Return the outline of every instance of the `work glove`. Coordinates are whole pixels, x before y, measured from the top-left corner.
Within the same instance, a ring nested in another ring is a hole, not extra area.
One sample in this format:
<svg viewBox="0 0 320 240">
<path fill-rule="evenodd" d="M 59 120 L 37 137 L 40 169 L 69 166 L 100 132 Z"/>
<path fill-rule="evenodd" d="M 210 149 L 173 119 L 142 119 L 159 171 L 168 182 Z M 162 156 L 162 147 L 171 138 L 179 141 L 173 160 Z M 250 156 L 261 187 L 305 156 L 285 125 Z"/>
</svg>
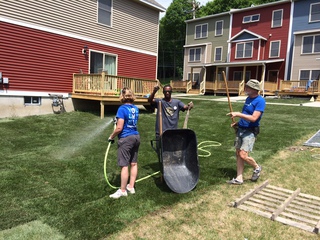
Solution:
<svg viewBox="0 0 320 240">
<path fill-rule="evenodd" d="M 113 144 L 115 142 L 114 139 L 113 139 L 109 137 L 108 140 L 109 143 Z"/>
<path fill-rule="evenodd" d="M 191 109 L 195 106 L 194 105 L 192 101 L 188 103 L 188 108 Z"/>
<path fill-rule="evenodd" d="M 159 86 L 155 86 L 153 92 L 155 93 L 161 88 Z"/>
</svg>

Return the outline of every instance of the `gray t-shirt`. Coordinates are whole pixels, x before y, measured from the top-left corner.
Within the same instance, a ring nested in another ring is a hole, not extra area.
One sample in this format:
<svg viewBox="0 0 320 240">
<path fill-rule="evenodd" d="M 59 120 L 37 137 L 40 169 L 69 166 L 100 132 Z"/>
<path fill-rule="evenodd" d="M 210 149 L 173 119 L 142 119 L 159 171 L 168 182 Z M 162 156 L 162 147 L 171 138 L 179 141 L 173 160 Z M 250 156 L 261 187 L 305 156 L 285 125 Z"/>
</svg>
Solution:
<svg viewBox="0 0 320 240">
<path fill-rule="evenodd" d="M 157 112 L 156 123 L 155 127 L 156 135 L 159 135 L 159 110 L 158 108 L 160 100 L 162 104 L 162 132 L 163 132 L 168 129 L 177 129 L 178 127 L 179 113 L 181 111 L 185 111 L 184 107 L 185 105 L 184 103 L 177 99 L 173 99 L 172 98 L 170 102 L 168 102 L 163 99 L 155 99 L 156 108 L 158 109 Z"/>
</svg>

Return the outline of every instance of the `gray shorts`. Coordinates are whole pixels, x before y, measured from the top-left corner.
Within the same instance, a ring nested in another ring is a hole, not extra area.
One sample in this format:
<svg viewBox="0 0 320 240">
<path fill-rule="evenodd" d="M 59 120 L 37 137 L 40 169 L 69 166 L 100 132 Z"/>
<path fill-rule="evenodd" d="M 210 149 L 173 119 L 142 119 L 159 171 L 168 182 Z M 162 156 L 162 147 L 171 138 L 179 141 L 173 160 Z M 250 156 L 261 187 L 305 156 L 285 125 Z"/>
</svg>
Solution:
<svg viewBox="0 0 320 240">
<path fill-rule="evenodd" d="M 234 145 L 236 149 L 244 150 L 244 151 L 248 152 L 252 152 L 256 137 L 255 139 L 255 137 L 254 133 L 251 131 L 239 128 L 237 132 L 237 137 L 236 137 Z"/>
<path fill-rule="evenodd" d="M 131 135 L 124 138 L 120 138 L 118 141 L 118 166 L 122 167 L 131 165 L 129 164 L 131 163 L 136 163 L 138 158 L 138 152 L 140 144 L 140 135 Z"/>
</svg>

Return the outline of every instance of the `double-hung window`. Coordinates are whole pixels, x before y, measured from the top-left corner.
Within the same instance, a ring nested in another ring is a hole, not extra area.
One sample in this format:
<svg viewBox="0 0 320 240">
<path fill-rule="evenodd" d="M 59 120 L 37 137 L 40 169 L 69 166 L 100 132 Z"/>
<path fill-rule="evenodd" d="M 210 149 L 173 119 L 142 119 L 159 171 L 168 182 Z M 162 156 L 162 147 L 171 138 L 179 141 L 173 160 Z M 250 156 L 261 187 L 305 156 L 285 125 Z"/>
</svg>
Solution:
<svg viewBox="0 0 320 240">
<path fill-rule="evenodd" d="M 283 14 L 283 10 L 281 9 L 279 10 L 277 10 L 273 11 L 272 22 L 272 28 L 279 27 L 283 26 L 282 25 Z"/>
<path fill-rule="evenodd" d="M 201 48 L 191 48 L 189 51 L 189 62 L 191 62 L 200 61 L 201 57 Z"/>
<path fill-rule="evenodd" d="M 214 57 L 215 61 L 222 61 L 222 47 L 216 47 L 215 50 L 215 56 Z"/>
<path fill-rule="evenodd" d="M 99 0 L 97 1 L 98 7 L 98 23 L 105 24 L 103 25 L 111 26 L 112 12 L 112 0 Z"/>
<path fill-rule="evenodd" d="M 195 28 L 195 39 L 206 38 L 208 35 L 208 24 L 206 23 L 207 24 L 196 25 Z"/>
<path fill-rule="evenodd" d="M 320 35 L 313 35 L 311 36 L 304 36 L 302 40 L 302 54 L 316 53 L 320 53 Z"/>
<path fill-rule="evenodd" d="M 279 57 L 280 53 L 280 45 L 281 41 L 271 41 L 270 44 L 270 51 L 269 56 L 270 58 Z"/>
<path fill-rule="evenodd" d="M 248 42 L 244 43 L 238 43 L 236 46 L 236 58 L 251 58 L 252 56 L 253 46 L 253 42 Z"/>
<path fill-rule="evenodd" d="M 313 3 L 315 4 L 311 4 L 310 7 L 310 11 L 309 22 L 315 22 L 320 21 L 320 3 Z"/>
<path fill-rule="evenodd" d="M 223 21 L 216 21 L 215 28 L 215 36 L 219 36 L 223 35 Z"/>
</svg>

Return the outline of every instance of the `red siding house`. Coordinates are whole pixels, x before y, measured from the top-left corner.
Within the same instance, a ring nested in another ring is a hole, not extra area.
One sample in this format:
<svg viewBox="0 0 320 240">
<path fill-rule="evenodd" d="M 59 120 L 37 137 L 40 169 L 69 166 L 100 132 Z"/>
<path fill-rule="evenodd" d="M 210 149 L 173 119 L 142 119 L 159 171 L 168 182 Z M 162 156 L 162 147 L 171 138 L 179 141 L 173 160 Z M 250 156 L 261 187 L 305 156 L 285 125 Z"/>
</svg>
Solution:
<svg viewBox="0 0 320 240">
<path fill-rule="evenodd" d="M 8 0 L 0 2 L 0 27 L 2 35 L 0 39 L 1 52 L 0 67 L 0 118 L 52 113 L 52 95 L 63 96 L 66 111 L 74 110 L 73 102 L 70 97 L 72 90 L 73 73 L 100 73 L 105 70 L 108 74 L 145 79 L 156 79 L 158 43 L 159 13 L 166 10 L 154 0 L 137 1 L 125 0 L 104 0 L 70 1 L 59 0 L 51 1 L 41 1 L 33 0 L 25 1 Z"/>
<path fill-rule="evenodd" d="M 229 40 L 230 46 L 230 66 L 228 74 L 229 79 L 238 80 L 244 79 L 247 80 L 251 78 L 257 79 L 262 82 L 278 82 L 284 79 L 285 69 L 285 60 L 287 56 L 287 48 L 290 24 L 291 0 L 280 1 L 247 8 L 239 10 L 231 10 L 232 16 L 231 36 Z"/>
</svg>

